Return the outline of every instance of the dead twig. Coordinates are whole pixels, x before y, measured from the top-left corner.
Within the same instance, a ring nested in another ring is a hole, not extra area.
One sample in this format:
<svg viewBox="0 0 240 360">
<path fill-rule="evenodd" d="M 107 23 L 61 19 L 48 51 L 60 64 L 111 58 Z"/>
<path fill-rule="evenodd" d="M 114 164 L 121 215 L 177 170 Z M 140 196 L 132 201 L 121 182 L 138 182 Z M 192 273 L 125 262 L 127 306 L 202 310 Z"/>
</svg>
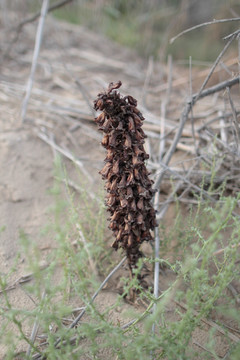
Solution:
<svg viewBox="0 0 240 360">
<path fill-rule="evenodd" d="M 25 19 L 19 23 L 16 27 L 16 32 L 19 34 L 23 26 L 29 23 L 33 22 L 38 19 L 41 15 L 41 11 Z M 48 13 L 53 11 L 67 4 L 68 3 L 72 2 L 74 0 L 63 0 L 49 6 L 47 11 Z"/>
<path fill-rule="evenodd" d="M 197 154 L 196 137 L 194 123 L 193 112 L 193 108 L 190 109 L 191 122 L 192 134 L 194 145 L 195 153 Z M 191 99 L 192 97 L 192 58 L 190 55 L 189 60 L 189 95 Z"/>
<path fill-rule="evenodd" d="M 234 36 L 235 37 L 237 37 L 239 35 L 240 31 L 240 29 L 239 29 L 234 32 L 224 37 L 223 40 L 227 40 Z"/>
<path fill-rule="evenodd" d="M 172 82 L 172 86 L 173 88 L 178 87 L 182 85 L 186 85 L 188 81 L 188 77 L 183 77 L 175 79 Z M 161 92 L 166 90 L 168 86 L 167 82 L 163 84 L 159 85 L 152 89 L 151 90 L 150 92 L 153 93 Z M 194 80 L 203 78 L 209 73 L 209 69 L 200 71 L 196 74 Z M 237 65 L 238 63 L 238 59 L 236 58 L 232 58 L 234 59 L 229 59 L 226 63 L 227 66 Z M 220 73 L 222 69 L 219 67 L 220 68 L 215 70 L 215 74 Z M 194 63 L 193 60 L 192 63 Z"/>
<path fill-rule="evenodd" d="M 235 335 L 231 333 L 214 322 L 214 321 L 203 318 L 200 320 L 209 326 L 215 328 L 217 331 L 223 335 L 227 336 L 228 338 L 236 343 L 238 343 L 240 342 L 240 338 Z M 187 311 L 187 307 L 184 303 L 174 300 L 173 300 L 176 304 L 182 308 Z M 199 312 L 192 310 L 193 315 L 197 317 L 199 317 Z"/>
<path fill-rule="evenodd" d="M 158 259 L 159 259 L 160 244 L 159 229 L 158 227 L 155 227 L 154 232 L 154 239 L 155 243 L 154 250 L 154 256 L 155 260 L 154 267 L 154 297 L 157 299 L 159 295 L 159 270 L 160 264 Z M 153 305 L 152 312 L 154 313 L 156 310 L 157 305 L 155 302 Z M 155 323 L 153 323 L 152 327 L 152 331 L 154 334 L 155 330 Z"/>
<path fill-rule="evenodd" d="M 198 100 L 215 93 L 218 92 L 219 92 L 227 88 L 228 87 L 230 88 L 235 85 L 240 83 L 240 77 L 238 76 L 232 79 L 224 81 L 206 89 L 201 92 L 200 96 L 198 96 L 198 94 L 193 95 L 193 99 L 194 103 Z"/>
<path fill-rule="evenodd" d="M 222 142 L 227 144 L 228 140 L 227 142 L 227 134 L 225 124 L 225 117 L 222 111 L 219 111 L 219 115 L 221 116 L 219 123 L 220 127 L 220 134 Z"/>
<path fill-rule="evenodd" d="M 162 158 L 165 150 L 165 127 L 167 107 L 169 103 L 170 99 L 170 95 L 172 86 L 172 57 L 168 57 L 168 86 L 165 98 L 161 105 L 161 125 L 159 149 L 159 162 Z M 159 293 L 159 268 L 160 264 L 158 258 L 159 260 L 160 243 L 159 228 L 158 226 L 154 228 L 154 257 L 155 261 L 154 266 L 154 296 L 157 300 Z M 160 189 L 158 188 L 154 197 L 154 211 L 158 212 L 159 205 L 159 201 Z M 154 303 L 152 311 L 154 313 L 156 310 L 156 303 Z M 152 328 L 152 332 L 155 333 L 155 323 L 153 323 Z"/>
<path fill-rule="evenodd" d="M 220 358 L 216 356 L 217 355 L 202 345 L 198 342 L 194 341 L 193 344 L 197 346 L 207 352 L 214 356 L 214 359 L 218 359 L 220 360 Z"/>
<path fill-rule="evenodd" d="M 229 291 L 230 291 L 235 300 L 238 305 L 240 304 L 240 295 L 232 284 L 229 284 L 227 287 Z"/>
<path fill-rule="evenodd" d="M 195 102 L 200 98 L 204 88 L 211 77 L 214 71 L 220 60 L 229 47 L 233 41 L 234 40 L 236 39 L 237 35 L 238 34 L 234 34 L 236 33 L 232 34 L 228 41 L 221 52 L 218 56 L 209 72 L 209 73 L 205 79 L 195 99 Z"/>
<path fill-rule="evenodd" d="M 212 87 L 206 89 L 202 91 L 200 95 L 199 94 L 199 93 L 193 95 L 191 99 L 185 104 L 184 108 L 180 117 L 180 121 L 178 130 L 176 133 L 172 143 L 168 151 L 165 155 L 163 159 L 162 164 L 164 163 L 166 165 L 168 164 L 172 156 L 175 151 L 180 138 L 182 135 L 183 129 L 186 122 L 188 118 L 189 113 L 192 107 L 196 102 L 196 101 L 209 95 L 217 92 L 221 91 L 227 87 L 231 87 L 239 83 L 240 79 L 240 77 L 236 77 L 236 78 L 222 82 Z M 156 179 L 154 186 L 155 190 L 159 188 L 163 177 L 164 171 L 161 171 Z"/>
<path fill-rule="evenodd" d="M 172 156 L 175 151 L 180 139 L 182 135 L 183 129 L 186 122 L 190 113 L 192 114 L 194 104 L 201 98 L 205 96 L 204 89 L 206 85 L 213 73 L 218 63 L 232 42 L 237 36 L 237 34 L 232 34 L 232 35 L 214 63 L 209 73 L 203 83 L 198 93 L 192 96 L 191 77 L 191 72 L 190 73 L 190 100 L 186 104 L 181 115 L 179 128 L 168 151 L 165 155 L 161 162 L 160 167 L 164 167 L 166 168 L 170 161 Z M 160 184 L 162 180 L 164 171 L 162 170 L 156 179 L 154 187 L 157 191 L 154 200 L 154 205 L 156 211 L 158 208 L 159 196 L 159 192 Z M 155 263 L 154 278 L 154 294 L 157 298 L 158 294 L 159 272 L 159 263 L 157 260 Z M 155 258 L 158 259 L 159 255 L 159 231 L 156 227 L 154 231 L 155 235 Z M 206 192 L 195 185 L 190 183 L 188 180 L 186 182 L 194 188 L 203 192 L 204 192 L 206 197 L 211 199 L 215 201 L 215 199 Z M 192 118 L 192 129 L 194 141 L 194 146 L 196 151 L 196 144 L 194 128 Z M 155 332 L 155 324 L 153 324 L 152 331 Z M 155 310 L 156 305 L 153 306 L 153 313 Z M 190 66 L 190 72 L 191 68 Z"/>
<path fill-rule="evenodd" d="M 163 163 L 161 163 L 161 166 L 165 168 L 165 170 L 170 172 L 187 184 L 190 185 L 191 188 L 195 190 L 199 193 L 201 193 L 206 196 L 205 197 L 214 202 L 216 202 L 216 199 L 211 196 L 208 192 L 203 189 L 202 189 L 198 186 L 194 184 L 189 180 L 185 177 L 181 175 L 177 172 L 173 170 L 169 167 Z"/>
<path fill-rule="evenodd" d="M 86 190 L 77 184 L 73 181 L 69 179 L 66 178 L 62 179 L 63 178 L 57 180 L 61 180 L 66 185 L 72 188 L 80 194 L 85 192 Z M 94 201 L 98 202 L 101 206 L 103 203 L 103 201 L 92 192 L 87 189 L 87 193 L 90 198 Z"/>
<path fill-rule="evenodd" d="M 229 101 L 231 108 L 233 116 L 234 135 L 236 146 L 236 151 L 239 156 L 239 150 L 240 134 L 240 130 L 237 117 L 237 112 L 233 102 L 229 88 L 229 87 L 226 88 L 229 100 Z"/>
<path fill-rule="evenodd" d="M 228 247 L 224 248 L 223 248 L 216 251 L 211 255 L 213 256 L 217 256 L 225 252 L 228 248 Z M 233 249 L 239 247 L 240 247 L 240 243 L 238 244 L 231 245 L 232 250 Z M 199 258 L 198 261 L 201 261 L 202 259 L 203 258 Z"/>
<path fill-rule="evenodd" d="M 72 153 L 67 150 L 64 149 L 59 146 L 44 134 L 40 132 L 38 132 L 37 135 L 39 138 L 48 144 L 53 148 L 57 150 L 59 153 L 63 155 L 69 159 L 79 167 L 83 173 L 88 179 L 92 184 L 93 180 L 91 176 L 85 168 L 83 164 L 80 160 L 75 158 L 75 157 Z"/>
<path fill-rule="evenodd" d="M 237 18 L 223 19 L 215 20 L 199 24 L 189 28 L 181 32 L 175 36 L 170 39 L 170 44 L 172 44 L 176 39 L 185 34 L 189 32 L 200 28 L 205 26 L 228 22 L 240 21 L 240 19 L 239 17 Z"/>
<path fill-rule="evenodd" d="M 92 113 L 93 119 L 96 117 L 96 113 L 92 105 L 91 100 L 90 102 L 91 97 L 85 86 L 81 83 L 79 79 L 76 79 L 75 82 L 80 90 L 89 108 L 91 113 Z"/>
<path fill-rule="evenodd" d="M 147 70 L 145 79 L 142 91 L 142 97 L 141 101 L 146 108 L 146 101 L 147 91 L 151 78 L 153 70 L 154 64 L 153 56 L 150 56 L 149 58 Z"/>
<path fill-rule="evenodd" d="M 37 30 L 36 37 L 35 46 L 33 56 L 31 70 L 26 89 L 26 93 L 22 104 L 21 115 L 22 123 L 23 121 L 24 123 L 26 114 L 28 102 L 30 97 L 31 91 L 33 84 L 34 76 L 37 64 L 41 43 L 45 18 L 48 12 L 49 0 L 43 0 L 40 19 L 39 22 Z"/>
<path fill-rule="evenodd" d="M 39 323 L 37 319 L 37 317 L 34 323 L 30 338 L 30 342 L 32 345 L 29 344 L 29 345 L 26 355 L 29 356 L 30 356 L 31 352 L 32 351 L 34 347 L 33 346 L 36 339 L 39 327 Z M 46 295 L 46 291 L 44 291 L 42 295 L 41 301 L 43 301 L 45 299 Z"/>
<path fill-rule="evenodd" d="M 10 51 L 12 47 L 18 40 L 22 29 L 25 25 L 33 22 L 38 19 L 41 15 L 41 11 L 40 11 L 35 14 L 23 20 L 15 27 L 12 29 L 14 30 L 16 34 L 12 40 L 10 42 L 3 56 L 3 58 L 6 58 Z M 47 12 L 51 12 L 73 1 L 74 0 L 61 0 L 63 1 L 59 1 L 59 2 L 49 6 Z"/>
<path fill-rule="evenodd" d="M 90 252 L 88 248 L 88 245 L 82 230 L 80 224 L 78 223 L 76 224 L 77 232 L 78 230 L 80 240 L 83 245 L 84 248 L 87 254 L 89 262 L 90 267 L 94 275 L 97 276 L 98 274 L 96 267 Z"/>
<path fill-rule="evenodd" d="M 29 274 L 24 275 L 20 277 L 16 280 L 14 282 L 12 285 L 10 285 L 4 289 L 2 290 L 0 290 L 0 294 L 5 292 L 11 290 L 15 289 L 18 285 L 21 285 L 32 280 L 34 275 L 33 273 L 29 273 Z M 40 271 L 41 270 L 43 270 L 48 267 L 48 264 L 43 264 L 39 266 Z"/>
<path fill-rule="evenodd" d="M 157 221 L 160 222 L 161 218 L 162 220 L 168 208 L 169 204 L 173 201 L 174 201 L 175 195 L 181 186 L 182 186 L 183 182 L 181 179 L 176 185 L 174 189 L 171 194 L 170 194 L 168 198 L 161 207 L 157 215 Z M 185 179 L 188 179 L 193 170 L 195 166 L 194 164 L 188 171 L 188 172 L 185 177 Z M 179 201 L 179 198 L 178 199 Z"/>
<path fill-rule="evenodd" d="M 162 160 L 164 154 L 165 148 L 165 130 L 167 126 L 166 123 L 167 107 L 170 101 L 170 97 L 172 86 L 172 58 L 170 55 L 168 58 L 168 80 L 167 82 L 168 86 L 166 91 L 166 95 L 164 99 L 161 103 L 161 111 L 160 126 L 160 130 L 159 149 L 159 160 Z"/>
<path fill-rule="evenodd" d="M 4 289 L 2 290 L 0 290 L 0 294 L 15 289 L 17 286 L 30 281 L 33 279 L 33 274 L 31 274 L 33 273 L 22 276 L 15 281 L 12 285 L 10 285 Z"/>
</svg>

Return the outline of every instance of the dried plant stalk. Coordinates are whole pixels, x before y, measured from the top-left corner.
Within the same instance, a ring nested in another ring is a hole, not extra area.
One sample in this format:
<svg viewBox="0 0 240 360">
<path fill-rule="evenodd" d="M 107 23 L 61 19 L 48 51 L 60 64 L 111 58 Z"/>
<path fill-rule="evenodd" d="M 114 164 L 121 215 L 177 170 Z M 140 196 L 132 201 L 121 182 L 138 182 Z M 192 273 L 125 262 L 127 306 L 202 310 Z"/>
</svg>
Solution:
<svg viewBox="0 0 240 360">
<path fill-rule="evenodd" d="M 140 248 L 141 242 L 152 240 L 151 230 L 156 226 L 155 211 L 151 203 L 154 192 L 152 187 L 153 181 L 149 179 L 149 174 L 145 165 L 145 160 L 149 157 L 146 153 L 143 146 L 146 136 L 142 130 L 142 126 L 144 118 L 141 113 L 137 108 L 137 101 L 131 96 L 122 97 L 117 90 L 122 84 L 121 81 L 114 84 L 110 83 L 106 92 L 100 93 L 94 103 L 94 108 L 103 112 L 94 120 L 98 125 L 98 129 L 104 133 L 101 145 L 107 149 L 107 155 L 105 159 L 105 165 L 100 172 L 102 178 L 106 180 L 106 189 L 108 193 L 106 203 L 111 216 L 109 228 L 114 232 L 115 240 L 111 246 L 117 250 L 121 246 L 126 252 L 130 268 L 131 269 L 136 266 L 137 261 L 142 255 Z"/>
</svg>

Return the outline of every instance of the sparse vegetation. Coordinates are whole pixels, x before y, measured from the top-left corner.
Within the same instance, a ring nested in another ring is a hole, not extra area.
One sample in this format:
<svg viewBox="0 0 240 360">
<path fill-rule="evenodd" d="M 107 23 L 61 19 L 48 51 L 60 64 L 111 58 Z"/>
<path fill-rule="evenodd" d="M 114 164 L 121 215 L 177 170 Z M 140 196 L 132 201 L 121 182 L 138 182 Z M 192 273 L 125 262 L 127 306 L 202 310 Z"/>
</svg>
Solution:
<svg viewBox="0 0 240 360">
<path fill-rule="evenodd" d="M 238 39 L 240 31 L 230 34 L 225 47 L 202 82 L 197 93 L 193 92 L 184 68 L 173 70 L 171 62 L 158 73 L 150 59 L 146 73 L 129 57 L 112 56 L 116 48 L 108 41 L 69 26 L 59 35 L 60 25 L 48 18 L 46 33 L 52 35 L 42 43 L 44 53 L 37 67 L 38 55 L 33 60 L 36 70 L 29 75 L 34 87 L 29 90 L 28 105 L 22 125 L 16 128 L 16 117 L 25 91 L 23 86 L 31 63 L 34 27 L 31 20 L 12 30 L 1 25 L 0 39 L 4 52 L 2 59 L 5 66 L 0 86 L 1 125 L 4 151 L 0 151 L 1 169 L 0 193 L 3 197 L 3 221 L 0 225 L 0 293 L 0 351 L 5 360 L 105 359 L 124 360 L 198 360 L 213 359 L 238 360 L 240 348 L 239 281 L 240 217 L 239 168 L 240 164 L 239 93 L 238 58 L 232 59 L 230 63 L 221 63 L 219 78 L 213 79 L 213 74 L 230 45 Z M 131 42 L 145 18 L 137 24 L 128 20 L 134 15 L 139 19 L 135 3 L 124 1 L 105 2 L 103 7 L 97 8 L 97 2 L 89 1 L 85 5 L 99 12 L 93 18 L 102 19 L 101 14 L 104 9 L 108 18 L 118 20 L 114 31 L 119 32 L 122 20 L 124 25 L 122 33 Z M 107 226 L 107 208 L 104 203 L 104 189 L 98 190 L 98 172 L 103 165 L 97 130 L 92 115 L 107 134 L 102 142 L 107 146 L 111 143 L 102 175 L 108 180 L 107 189 L 112 190 L 116 198 L 110 197 L 111 223 L 117 237 L 115 245 L 120 251 L 116 253 L 110 246 L 113 240 Z M 100 87 L 105 87 L 107 78 L 120 73 L 132 91 L 139 95 L 142 115 L 136 108 L 136 100 L 131 96 L 120 97 L 116 90 L 122 82 L 114 83 L 95 102 L 95 110 L 105 110 L 104 114 L 95 114 L 91 103 Z M 125 210 L 119 214 L 113 204 L 131 206 L 134 226 L 129 226 Z M 10 48 L 6 35 L 10 30 L 13 40 Z M 143 149 L 143 126 L 148 136 Z M 38 35 L 34 47 L 40 49 L 41 42 Z M 38 28 L 43 31 L 44 19 L 43 14 Z M 131 205 L 127 201 L 134 195 L 137 201 Z M 170 10 L 177 8 L 177 2 L 172 0 Z M 147 2 L 141 1 L 148 18 Z M 149 202 L 154 193 L 152 185 L 156 191 L 153 204 Z M 12 74 L 18 67 L 18 81 Z M 152 171 L 152 178 L 148 178 L 147 167 Z M 210 78 L 215 81 L 213 87 L 208 84 Z M 132 272 L 128 275 L 127 258 Z M 122 191 L 115 190 L 121 181 Z M 117 158 L 114 166 L 111 160 L 113 156 Z M 43 196 L 49 187 L 47 200 Z M 17 228 L 20 232 L 15 245 Z M 135 296 L 131 296 L 132 289 L 136 289 Z M 116 120 L 120 113 L 122 123 Z M 122 176 L 124 171 L 129 171 L 126 177 Z M 45 151 L 47 143 L 51 152 Z M 119 125 L 118 133 L 112 134 Z M 46 203 L 51 205 L 46 212 Z M 127 20 L 131 29 L 125 26 Z M 139 186 L 138 179 L 144 180 Z M 16 28 L 21 30 L 16 36 Z M 160 74 L 163 84 L 159 84 Z M 155 214 L 158 223 L 155 227 Z"/>
<path fill-rule="evenodd" d="M 27 236 L 23 232 L 20 236 L 24 255 L 26 259 L 29 271 L 34 279 L 34 283 L 22 285 L 27 293 L 34 299 L 35 305 L 33 310 L 29 310 L 12 308 L 8 288 L 8 278 L 16 269 L 12 268 L 7 276 L 1 276 L 1 291 L 3 295 L 1 302 L 1 344 L 10 347 L 6 359 L 15 359 L 14 349 L 20 340 L 31 346 L 31 357 L 21 354 L 21 359 L 39 359 L 45 356 L 49 359 L 76 359 L 83 358 L 100 359 L 102 354 L 106 351 L 119 359 L 149 359 L 151 353 L 157 359 L 189 359 L 199 358 L 206 359 L 206 352 L 202 356 L 193 353 L 191 339 L 196 328 L 204 325 L 204 321 L 212 311 L 232 317 L 240 323 L 239 313 L 227 289 L 228 285 L 239 277 L 238 252 L 240 228 L 240 220 L 232 215 L 239 199 L 227 198 L 222 197 L 215 207 L 199 202 L 199 209 L 188 223 L 176 222 L 172 236 L 177 236 L 180 250 L 176 259 L 172 262 L 161 260 L 173 275 L 173 282 L 163 290 L 158 299 L 154 299 L 150 289 L 144 290 L 135 277 L 125 285 L 123 293 L 111 306 L 106 306 L 102 312 L 89 300 L 96 289 L 99 281 L 89 267 L 90 258 L 98 267 L 100 255 L 109 251 L 106 244 L 93 235 L 95 231 L 89 233 L 89 227 L 97 226 L 99 235 L 104 227 L 103 203 L 98 202 L 93 205 L 92 201 L 89 210 L 79 211 L 75 203 L 73 194 L 68 188 L 68 195 L 63 202 L 62 172 L 58 161 L 54 186 L 51 191 L 56 203 L 51 210 L 53 221 L 49 229 L 54 236 L 57 250 L 48 257 L 49 266 L 42 270 L 39 266 L 38 251 Z M 108 315 L 110 311 L 121 305 L 124 297 L 132 286 L 138 289 L 139 295 L 149 305 L 145 311 L 130 314 L 136 321 L 127 327 L 112 322 Z M 78 297 L 79 305 L 85 307 L 87 320 L 80 323 L 77 328 L 67 330 L 70 315 L 82 310 L 74 310 L 70 304 L 68 299 Z M 25 322 L 32 324 L 37 321 L 41 338 L 37 338 L 34 345 L 23 331 Z M 216 323 L 216 328 L 213 327 L 204 347 L 216 357 L 216 337 L 219 330 Z M 227 330 L 220 326 L 221 330 L 231 344 L 231 360 L 237 360 L 239 345 L 233 341 Z M 227 231 L 229 240 L 219 253 L 219 245 Z M 12 335 L 9 329 L 9 324 L 14 324 L 19 330 L 19 336 Z M 154 260 L 150 258 L 140 260 L 139 269 L 145 264 L 151 264 Z M 79 224 L 86 239 L 84 245 L 75 224 Z M 178 317 L 174 320 L 169 320 L 168 315 L 170 310 Z M 222 297 L 226 298 L 225 306 L 218 305 L 218 300 Z M 151 334 L 152 323 L 156 323 L 157 329 L 156 334 Z M 109 256 L 104 259 L 104 267 L 111 261 Z M 60 337 L 60 348 L 56 349 L 54 345 Z M 157 304 L 155 313 L 151 314 L 153 303 Z M 207 218 L 208 225 L 203 224 L 202 218 Z M 177 211 L 177 216 L 182 216 L 180 207 Z M 88 196 L 86 191 L 80 203 Z M 55 280 L 56 273 L 60 274 L 57 281 Z M 166 250 L 171 243 L 167 241 Z M 94 214 L 90 209 L 94 205 Z M 41 296 L 45 290 L 45 297 Z M 180 229 L 182 234 L 179 238 Z M 34 357 L 34 353 L 39 355 Z"/>
</svg>

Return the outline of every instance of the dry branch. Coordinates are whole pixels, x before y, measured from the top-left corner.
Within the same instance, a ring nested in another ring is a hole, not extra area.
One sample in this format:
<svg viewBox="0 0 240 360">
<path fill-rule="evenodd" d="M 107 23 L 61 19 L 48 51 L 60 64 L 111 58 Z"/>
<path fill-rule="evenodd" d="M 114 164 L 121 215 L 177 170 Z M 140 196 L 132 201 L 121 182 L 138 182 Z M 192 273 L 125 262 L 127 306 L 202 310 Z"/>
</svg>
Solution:
<svg viewBox="0 0 240 360">
<path fill-rule="evenodd" d="M 38 19 L 41 15 L 41 11 L 23 20 L 16 26 L 12 29 L 16 34 L 12 40 L 10 42 L 3 56 L 5 58 L 6 58 L 10 51 L 12 47 L 18 40 L 21 33 L 22 28 L 27 24 L 31 23 Z M 73 1 L 74 0 L 63 0 L 59 2 L 49 6 L 47 12 L 50 12 L 55 10 Z"/>
<path fill-rule="evenodd" d="M 229 101 L 231 106 L 233 117 L 234 133 L 235 140 L 236 146 L 236 151 L 239 156 L 239 152 L 240 136 L 240 130 L 237 117 L 237 112 L 233 102 L 229 88 L 229 87 L 226 88 L 228 95 Z"/>
<path fill-rule="evenodd" d="M 92 177 L 85 168 L 82 162 L 78 159 L 76 159 L 74 155 L 69 151 L 64 149 L 57 145 L 54 141 L 47 137 L 44 133 L 40 132 L 38 132 L 37 135 L 39 138 L 48 144 L 53 148 L 70 160 L 80 168 L 80 169 L 87 178 L 91 183 L 93 182 L 93 178 Z"/>
<path fill-rule="evenodd" d="M 170 43 L 172 44 L 176 39 L 185 34 L 189 32 L 200 28 L 205 26 L 212 25 L 216 24 L 221 23 L 231 22 L 240 21 L 240 19 L 239 17 L 237 18 L 223 19 L 215 20 L 199 24 L 189 28 L 181 32 L 174 37 L 170 39 Z"/>
<path fill-rule="evenodd" d="M 41 16 L 39 22 L 38 29 L 37 29 L 35 45 L 33 56 L 32 65 L 31 70 L 26 89 L 26 93 L 22 104 L 21 114 L 21 118 L 24 123 L 25 119 L 27 108 L 28 102 L 30 97 L 31 91 L 33 84 L 34 76 L 37 64 L 41 43 L 42 37 L 45 18 L 48 11 L 49 1 L 50 0 L 43 0 L 41 12 Z"/>
<path fill-rule="evenodd" d="M 231 35 L 228 41 L 221 52 L 218 56 L 210 70 L 209 73 L 205 79 L 195 99 L 195 102 L 200 98 L 204 88 L 211 77 L 213 73 L 219 62 L 227 50 L 230 46 L 232 42 L 236 39 L 237 35 L 235 33 Z"/>
<path fill-rule="evenodd" d="M 229 88 L 239 83 L 240 81 L 240 77 L 237 77 L 230 80 L 224 81 L 214 86 L 208 88 L 202 91 L 200 95 L 199 94 L 199 93 L 194 94 L 190 100 L 185 104 L 184 108 L 180 117 L 180 122 L 178 130 L 168 151 L 164 157 L 162 162 L 165 166 L 166 165 L 170 162 L 172 156 L 176 149 L 176 147 L 182 135 L 183 129 L 186 122 L 188 118 L 189 113 L 191 109 L 195 104 L 198 100 L 215 93 L 223 90 L 229 87 Z M 156 179 L 154 186 L 155 189 L 159 189 L 163 176 L 163 171 L 161 171 Z"/>
<path fill-rule="evenodd" d="M 16 27 L 16 32 L 19 34 L 23 26 L 29 23 L 33 22 L 38 19 L 41 15 L 41 11 L 21 21 Z M 63 0 L 49 6 L 47 12 L 51 12 L 62 7 L 71 2 L 73 2 L 73 0 Z"/>
</svg>

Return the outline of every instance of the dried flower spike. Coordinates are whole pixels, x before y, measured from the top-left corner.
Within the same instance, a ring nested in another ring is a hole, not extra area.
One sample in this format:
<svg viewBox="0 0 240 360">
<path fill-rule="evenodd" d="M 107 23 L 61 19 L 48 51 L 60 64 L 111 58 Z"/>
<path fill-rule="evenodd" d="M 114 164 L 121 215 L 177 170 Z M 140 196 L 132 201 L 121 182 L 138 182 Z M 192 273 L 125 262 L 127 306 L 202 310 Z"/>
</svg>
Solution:
<svg viewBox="0 0 240 360">
<path fill-rule="evenodd" d="M 98 125 L 98 129 L 104 133 L 102 144 L 107 150 L 107 155 L 105 159 L 105 165 L 100 172 L 102 178 L 106 180 L 106 189 L 108 193 L 106 204 L 110 213 L 110 223 L 109 227 L 114 232 L 115 240 L 112 245 L 116 250 L 120 247 L 126 251 L 130 268 L 131 269 L 136 266 L 137 260 L 141 257 L 140 246 L 143 241 L 148 241 L 152 239 L 151 231 L 156 225 L 155 212 L 152 206 L 151 202 L 154 192 L 150 178 L 144 162 L 148 157 L 143 146 L 145 135 L 142 129 L 142 125 L 144 118 L 141 113 L 137 108 L 137 102 L 133 97 L 129 96 L 122 97 L 117 90 L 122 85 L 121 81 L 114 84 L 110 83 L 106 92 L 100 93 L 94 103 L 94 109 L 103 111 L 95 120 Z"/>
</svg>

